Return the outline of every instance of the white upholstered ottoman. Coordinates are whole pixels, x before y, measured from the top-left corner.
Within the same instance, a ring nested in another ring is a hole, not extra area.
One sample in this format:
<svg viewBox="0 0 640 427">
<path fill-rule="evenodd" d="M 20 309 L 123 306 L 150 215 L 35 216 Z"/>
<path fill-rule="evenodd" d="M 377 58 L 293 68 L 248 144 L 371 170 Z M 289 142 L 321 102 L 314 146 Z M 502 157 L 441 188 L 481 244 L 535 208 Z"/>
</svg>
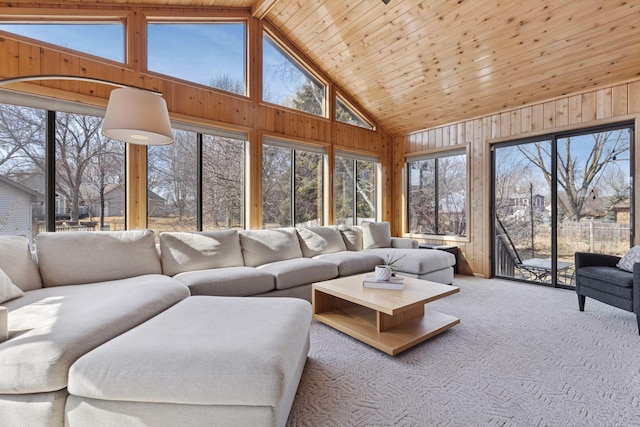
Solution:
<svg viewBox="0 0 640 427">
<path fill-rule="evenodd" d="M 191 296 L 139 326 L 93 350 L 76 361 L 70 368 L 66 409 L 66 424 L 72 426 L 211 426 L 215 425 L 262 426 L 285 426 L 308 353 L 311 306 L 304 300 L 289 298 L 268 298 Z"/>
</svg>

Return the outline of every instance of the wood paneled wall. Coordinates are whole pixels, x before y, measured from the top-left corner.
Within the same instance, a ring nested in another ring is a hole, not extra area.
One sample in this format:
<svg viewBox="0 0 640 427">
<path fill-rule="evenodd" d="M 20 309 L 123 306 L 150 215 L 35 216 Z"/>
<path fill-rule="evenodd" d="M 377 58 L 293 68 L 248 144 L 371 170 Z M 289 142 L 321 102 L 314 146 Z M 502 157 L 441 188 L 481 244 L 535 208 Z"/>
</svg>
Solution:
<svg viewBox="0 0 640 427">
<path fill-rule="evenodd" d="M 432 243 L 456 243 L 460 248 L 466 261 L 462 267 L 469 272 L 487 277 L 491 274 L 490 197 L 491 158 L 490 147 L 492 143 L 538 135 L 558 131 L 590 127 L 601 124 L 619 122 L 636 119 L 635 144 L 635 175 L 640 176 L 640 117 L 640 80 L 635 80 L 550 100 L 473 119 L 425 130 L 394 139 L 393 159 L 394 187 L 393 204 L 398 208 L 393 211 L 394 234 L 401 235 L 408 231 L 405 194 L 406 178 L 405 160 L 407 156 L 462 148 L 466 148 L 468 153 L 467 238 L 455 239 L 445 236 L 422 236 L 424 241 Z M 636 184 L 635 212 L 640 212 L 640 186 Z M 640 223 L 640 215 L 636 215 L 636 230 Z"/>
<path fill-rule="evenodd" d="M 34 42 L 6 33 L 0 34 L 0 78 L 5 78 L 30 75 L 59 74 L 97 78 L 158 91 L 163 94 L 173 120 L 245 132 L 249 135 L 248 219 L 247 227 L 256 228 L 261 226 L 261 195 L 260 186 L 261 164 L 260 147 L 262 136 L 266 134 L 305 143 L 326 145 L 332 155 L 335 146 L 380 157 L 383 164 L 383 211 L 380 217 L 390 220 L 391 175 L 389 171 L 391 155 L 391 136 L 376 123 L 375 131 L 336 122 L 333 118 L 324 118 L 261 102 L 261 49 L 263 21 L 252 17 L 249 9 L 212 9 L 132 6 L 110 7 L 61 4 L 31 3 L 27 9 L 0 2 L 0 19 L 31 17 L 46 20 L 47 16 L 81 17 L 85 16 L 117 18 L 126 21 L 128 56 L 127 63 L 123 64 L 99 58 L 40 42 Z M 241 19 L 247 22 L 249 46 L 248 56 L 249 96 L 242 97 L 146 71 L 146 17 L 170 17 L 183 19 L 213 17 Z M 12 89 L 105 107 L 112 87 L 95 83 L 59 81 L 13 85 Z M 128 167 L 137 173 L 129 175 L 127 223 L 129 228 L 141 228 L 146 226 L 146 174 L 146 165 L 135 164 Z M 314 72 L 328 83 L 330 96 L 328 103 L 334 106 L 336 86 L 318 67 L 308 61 L 301 52 L 296 51 L 297 56 L 305 59 Z M 326 223 L 334 223 L 331 191 L 325 189 Z M 136 151 L 129 159 L 133 161 L 147 158 Z M 358 106 L 342 89 L 338 88 L 348 101 Z M 296 47 L 287 41 L 288 48 L 295 51 Z"/>
</svg>

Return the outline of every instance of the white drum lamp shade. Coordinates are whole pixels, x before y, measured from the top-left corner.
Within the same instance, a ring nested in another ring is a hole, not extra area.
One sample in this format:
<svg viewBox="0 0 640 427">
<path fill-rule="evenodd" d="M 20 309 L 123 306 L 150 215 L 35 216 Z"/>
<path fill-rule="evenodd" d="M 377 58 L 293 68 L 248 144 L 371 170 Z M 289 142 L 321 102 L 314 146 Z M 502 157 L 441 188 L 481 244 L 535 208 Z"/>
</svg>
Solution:
<svg viewBox="0 0 640 427">
<path fill-rule="evenodd" d="M 116 140 L 129 143 L 143 145 L 165 145 L 170 144 L 174 141 L 166 102 L 159 94 L 150 91 L 126 87 L 115 89 L 111 92 L 103 123 L 102 134 L 107 137 Z"/>
</svg>

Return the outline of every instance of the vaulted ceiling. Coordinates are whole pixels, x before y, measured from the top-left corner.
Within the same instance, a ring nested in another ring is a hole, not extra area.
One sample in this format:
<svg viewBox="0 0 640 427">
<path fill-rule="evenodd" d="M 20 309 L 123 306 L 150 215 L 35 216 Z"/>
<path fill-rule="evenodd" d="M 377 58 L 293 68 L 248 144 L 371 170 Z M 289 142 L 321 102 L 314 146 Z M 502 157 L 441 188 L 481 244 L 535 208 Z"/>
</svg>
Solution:
<svg viewBox="0 0 640 427">
<path fill-rule="evenodd" d="M 273 23 L 391 133 L 397 135 L 473 117 L 633 78 L 640 76 L 640 0 L 392 0 L 386 5 L 380 0 L 179 0 L 109 0 L 108 3 L 161 4 L 252 8 L 254 14 Z M 95 4 L 97 0 L 75 0 Z"/>
</svg>

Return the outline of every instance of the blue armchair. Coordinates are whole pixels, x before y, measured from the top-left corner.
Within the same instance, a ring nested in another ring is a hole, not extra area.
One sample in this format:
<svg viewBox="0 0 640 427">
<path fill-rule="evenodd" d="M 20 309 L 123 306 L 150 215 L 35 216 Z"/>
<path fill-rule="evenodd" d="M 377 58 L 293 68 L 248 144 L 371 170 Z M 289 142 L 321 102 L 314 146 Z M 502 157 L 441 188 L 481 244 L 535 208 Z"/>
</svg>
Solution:
<svg viewBox="0 0 640 427">
<path fill-rule="evenodd" d="M 615 267 L 621 257 L 611 255 L 577 252 L 575 256 L 575 280 L 580 312 L 584 311 L 586 296 L 612 306 L 635 313 L 640 335 L 640 263 L 634 263 L 633 273 Z"/>
</svg>

